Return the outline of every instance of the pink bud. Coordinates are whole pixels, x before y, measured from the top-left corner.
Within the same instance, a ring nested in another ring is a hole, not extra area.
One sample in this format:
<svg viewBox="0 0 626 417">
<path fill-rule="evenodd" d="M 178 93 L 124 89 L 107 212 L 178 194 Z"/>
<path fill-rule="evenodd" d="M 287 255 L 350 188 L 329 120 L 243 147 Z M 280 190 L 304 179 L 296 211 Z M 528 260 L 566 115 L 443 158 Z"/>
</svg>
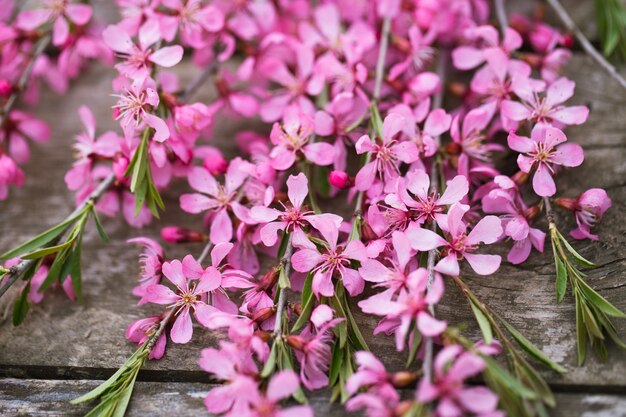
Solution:
<svg viewBox="0 0 626 417">
<path fill-rule="evenodd" d="M 352 184 L 352 180 L 346 172 L 342 171 L 333 170 L 329 175 L 329 181 L 331 185 L 337 188 L 341 189 L 345 189 L 349 188 Z"/>
<path fill-rule="evenodd" d="M 182 227 L 174 226 L 170 226 L 161 228 L 161 235 L 162 239 L 169 243 L 177 243 L 198 242 L 202 242 L 206 240 L 206 237 L 203 233 Z"/>
<path fill-rule="evenodd" d="M 8 97 L 12 94 L 14 90 L 12 86 L 8 81 L 4 79 L 0 79 L 0 96 L 4 97 Z"/>
<path fill-rule="evenodd" d="M 211 152 L 205 156 L 203 166 L 213 175 L 217 175 L 225 173 L 228 167 L 228 163 L 223 156 L 217 149 L 215 152 Z"/>
</svg>

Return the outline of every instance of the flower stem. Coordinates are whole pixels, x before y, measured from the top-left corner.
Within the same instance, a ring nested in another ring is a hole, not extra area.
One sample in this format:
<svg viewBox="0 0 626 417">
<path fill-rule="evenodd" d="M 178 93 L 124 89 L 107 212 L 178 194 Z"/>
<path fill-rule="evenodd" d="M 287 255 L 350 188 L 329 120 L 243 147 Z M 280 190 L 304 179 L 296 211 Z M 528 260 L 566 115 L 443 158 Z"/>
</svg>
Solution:
<svg viewBox="0 0 626 417">
<path fill-rule="evenodd" d="M 279 287 L 279 295 L 277 305 L 275 324 L 274 328 L 273 335 L 277 338 L 281 336 L 283 331 L 282 326 L 283 322 L 282 317 L 286 302 L 286 287 Z M 293 235 L 289 234 L 284 256 L 281 260 L 282 267 L 283 269 L 282 273 L 288 277 L 290 272 L 291 266 L 291 258 L 293 251 L 292 240 L 292 236 Z"/>
<path fill-rule="evenodd" d="M 388 41 L 391 25 L 391 20 L 389 17 L 385 17 L 382 22 L 382 26 L 380 43 L 376 68 L 375 80 L 374 93 L 374 100 L 377 101 L 380 99 L 382 84 L 384 68 L 388 47 Z"/>
<path fill-rule="evenodd" d="M 504 35 L 505 30 L 508 26 L 508 21 L 505 4 L 505 0 L 494 0 L 497 19 L 502 33 Z"/>
<path fill-rule="evenodd" d="M 18 81 L 12 93 L 2 109 L 0 116 L 0 130 L 4 127 L 9 115 L 15 104 L 20 93 L 24 90 L 32 72 L 35 63 L 49 44 L 51 40 L 51 35 L 49 33 L 40 39 L 28 64 Z"/>
<path fill-rule="evenodd" d="M 566 27 L 570 31 L 574 34 L 587 54 L 614 79 L 626 90 L 626 80 L 610 62 L 606 60 L 602 54 L 595 48 L 579 28 L 558 0 L 547 0 L 548 3 L 555 12 Z"/>
</svg>

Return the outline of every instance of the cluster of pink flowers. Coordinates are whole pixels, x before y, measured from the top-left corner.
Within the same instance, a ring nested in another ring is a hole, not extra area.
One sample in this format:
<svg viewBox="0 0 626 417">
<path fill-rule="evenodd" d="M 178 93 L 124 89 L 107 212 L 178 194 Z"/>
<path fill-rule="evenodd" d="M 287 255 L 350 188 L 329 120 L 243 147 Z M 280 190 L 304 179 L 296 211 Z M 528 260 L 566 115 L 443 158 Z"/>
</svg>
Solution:
<svg viewBox="0 0 626 417">
<path fill-rule="evenodd" d="M 33 4 L 5 0 L 0 3 L 0 43 L 2 50 L 0 61 L 0 105 L 3 109 L 0 127 L 0 200 L 7 199 L 10 186 L 22 186 L 25 180 L 22 168 L 30 159 L 30 142 L 47 143 L 50 137 L 50 129 L 46 123 L 27 111 L 14 109 L 18 96 L 24 104 L 35 105 L 39 99 L 41 81 L 57 93 L 62 94 L 67 91 L 71 80 L 77 77 L 88 62 L 96 59 L 105 63 L 111 63 L 113 56 L 102 40 L 98 23 L 93 20 L 92 6 L 75 1 L 46 0 Z"/>
<path fill-rule="evenodd" d="M 434 416 L 501 416 L 497 396 L 489 389 L 464 383 L 485 370 L 485 356 L 498 354 L 498 341 L 466 349 L 444 337 L 451 324 L 435 317 L 434 308 L 444 296 L 444 280 L 472 271 L 485 277 L 495 273 L 503 261 L 490 246 L 500 242 L 512 246 L 506 260 L 517 265 L 529 258 L 532 247 L 542 253 L 546 234 L 535 225 L 546 197 L 575 215 L 574 239 L 598 239 L 591 230 L 612 203 L 604 190 L 590 189 L 577 198 L 557 198 L 556 175 L 564 168 L 580 166 L 584 159 L 582 147 L 568 141 L 564 129 L 587 121 L 588 108 L 565 103 L 574 93 L 574 82 L 560 75 L 572 42 L 550 26 L 517 16 L 501 33 L 488 23 L 489 8 L 486 0 L 372 1 L 285 1 L 117 0 L 122 20 L 102 30 L 106 54 L 117 56 L 113 117 L 121 123 L 119 132 L 96 133 L 95 117 L 86 106 L 78 110 L 85 130 L 76 137 L 76 162 L 64 179 L 82 203 L 107 176 L 116 178 L 96 205 L 99 211 L 111 217 L 120 211 L 131 226 L 142 227 L 154 218 L 148 207 L 136 210 L 132 190 L 136 178 L 127 171 L 139 154 L 148 161 L 142 170 L 161 191 L 176 178 L 186 178 L 193 191 L 180 195 L 180 208 L 191 215 L 201 214 L 202 231 L 170 226 L 162 229 L 162 239 L 170 243 L 203 242 L 212 247 L 209 263 L 187 254 L 182 260 L 166 258 L 162 246 L 147 237 L 132 240 L 144 246 L 141 278 L 133 292 L 142 304 L 161 304 L 165 311 L 129 325 L 127 338 L 142 345 L 166 319 L 167 331 L 161 334 L 149 358 L 163 358 L 167 342 L 189 343 L 195 324 L 227 334 L 227 339 L 201 353 L 200 366 L 226 384 L 210 391 L 205 401 L 209 412 L 227 416 L 309 416 L 310 406 L 280 407 L 281 400 L 336 383 L 329 366 L 347 327 L 354 326 L 345 299 L 354 298 L 361 311 L 381 318 L 373 334 L 394 335 L 397 351 L 416 349 L 415 333 L 444 345 L 433 362 L 434 376 L 420 379 L 414 401 L 433 406 Z M 396 390 L 406 383 L 407 373 L 388 373 L 374 354 L 355 348 L 356 371 L 345 379 L 349 410 L 365 409 L 369 416 L 398 416 L 406 405 Z M 91 16 L 91 7 L 69 1 L 48 0 L 38 9 L 21 13 L 9 30 L 16 34 L 4 42 L 27 42 L 23 33 L 51 23 L 52 44 L 73 57 L 72 68 L 82 63 L 78 39 L 98 44 L 84 27 Z M 24 177 L 13 161 L 22 162 L 28 155 L 24 137 L 44 141 L 49 131 L 33 117 L 14 110 L 0 137 L 0 197 L 6 196 L 5 184 L 20 184 Z M 180 63 L 187 50 L 195 64 L 205 71 L 218 96 L 212 103 L 188 102 L 176 75 L 166 70 Z M 240 155 L 229 160 L 210 142 L 213 125 L 222 119 L 259 118 L 267 129 L 239 131 L 234 138 Z M 444 69 L 450 61 L 448 72 L 472 71 L 469 84 L 449 86 Z M 317 202 L 330 197 L 354 209 L 338 215 Z M 514 167 L 496 164 L 495 153 L 519 153 Z M 448 89 L 458 95 L 457 106 L 442 108 L 440 98 Z M 303 303 L 283 302 L 283 291 L 303 293 Z M 275 265 L 262 271 L 262 258 L 276 257 Z M 58 69 L 71 79 L 64 60 L 59 56 Z M 267 374 L 263 368 L 276 361 L 280 370 Z M 303 318 L 293 332 L 287 324 Z"/>
</svg>

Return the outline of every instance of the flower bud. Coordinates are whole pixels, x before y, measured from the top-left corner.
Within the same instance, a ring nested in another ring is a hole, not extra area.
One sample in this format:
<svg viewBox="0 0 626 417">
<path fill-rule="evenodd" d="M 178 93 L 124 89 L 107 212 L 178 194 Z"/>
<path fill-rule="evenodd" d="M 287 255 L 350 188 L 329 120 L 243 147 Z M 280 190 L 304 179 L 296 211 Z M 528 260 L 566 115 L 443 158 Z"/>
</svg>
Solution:
<svg viewBox="0 0 626 417">
<path fill-rule="evenodd" d="M 539 206 L 535 205 L 536 206 L 532 206 L 525 210 L 523 214 L 526 219 L 531 220 L 537 217 L 537 216 L 540 212 Z"/>
<path fill-rule="evenodd" d="M 260 280 L 260 287 L 265 290 L 273 288 L 278 280 L 280 267 L 272 267 Z"/>
<path fill-rule="evenodd" d="M 168 226 L 161 229 L 161 235 L 162 239 L 169 243 L 179 243 L 198 242 L 202 242 L 206 240 L 206 236 L 202 233 L 197 231 L 182 227 L 174 226 Z"/>
<path fill-rule="evenodd" d="M 410 411 L 414 404 L 414 402 L 410 400 L 407 400 L 400 402 L 396 407 L 394 411 L 394 415 L 397 416 L 403 416 L 407 414 Z"/>
<path fill-rule="evenodd" d="M 254 335 L 258 337 L 265 342 L 269 342 L 272 338 L 272 334 L 269 332 L 262 330 L 256 330 L 254 333 Z"/>
<path fill-rule="evenodd" d="M 210 155 L 207 155 L 204 159 L 203 164 L 206 169 L 213 175 L 218 175 L 223 174 L 227 171 L 228 163 L 224 158 L 222 154 L 218 150 Z"/>
<path fill-rule="evenodd" d="M 271 318 L 276 312 L 276 308 L 275 306 L 272 306 L 268 307 L 262 308 L 253 313 L 251 319 L 257 323 L 261 323 Z"/>
<path fill-rule="evenodd" d="M 304 350 L 305 344 L 306 346 L 305 340 L 301 336 L 295 335 L 291 335 L 286 338 L 286 340 L 287 344 L 293 348 L 300 351 Z"/>
<path fill-rule="evenodd" d="M 391 378 L 391 382 L 395 388 L 401 388 L 406 387 L 414 383 L 417 379 L 417 374 L 414 372 L 403 371 L 393 374 Z"/>
<path fill-rule="evenodd" d="M 0 96 L 7 98 L 14 92 L 13 86 L 6 80 L 4 79 L 0 79 Z"/>
<path fill-rule="evenodd" d="M 530 177 L 528 173 L 524 173 L 523 171 L 519 171 L 510 178 L 517 184 L 518 188 L 519 187 L 523 185 L 528 181 L 529 177 Z"/>
<path fill-rule="evenodd" d="M 450 82 L 448 89 L 450 93 L 458 97 L 464 97 L 467 93 L 468 90 L 465 84 L 458 82 L 452 82 L 451 84 Z"/>
<path fill-rule="evenodd" d="M 352 180 L 347 173 L 343 171 L 334 170 L 329 173 L 329 181 L 331 185 L 337 188 L 341 189 L 345 189 L 349 188 L 352 184 Z"/>
<path fill-rule="evenodd" d="M 572 198 L 558 198 L 554 200 L 554 201 L 556 205 L 563 208 L 571 211 L 575 211 L 577 207 L 577 200 Z"/>
</svg>

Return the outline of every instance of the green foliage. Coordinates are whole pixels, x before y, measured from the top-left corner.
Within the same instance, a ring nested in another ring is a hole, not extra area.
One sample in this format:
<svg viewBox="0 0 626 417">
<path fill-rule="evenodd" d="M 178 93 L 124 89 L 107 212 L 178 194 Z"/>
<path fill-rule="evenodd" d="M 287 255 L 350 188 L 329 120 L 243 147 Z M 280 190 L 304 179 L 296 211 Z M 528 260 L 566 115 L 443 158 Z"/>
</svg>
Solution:
<svg viewBox="0 0 626 417">
<path fill-rule="evenodd" d="M 133 156 L 125 174 L 131 177 L 131 181 L 130 190 L 135 194 L 135 215 L 137 215 L 143 206 L 147 205 L 153 215 L 157 218 L 159 217 L 159 209 L 164 210 L 164 204 L 160 195 L 154 183 L 151 172 L 148 146 L 152 128 L 146 128 L 143 133 L 141 141 Z"/>
<path fill-rule="evenodd" d="M 623 0 L 595 0 L 596 21 L 598 34 L 601 41 L 602 51 L 606 57 L 613 57 L 622 61 L 626 61 L 626 7 Z"/>
</svg>

